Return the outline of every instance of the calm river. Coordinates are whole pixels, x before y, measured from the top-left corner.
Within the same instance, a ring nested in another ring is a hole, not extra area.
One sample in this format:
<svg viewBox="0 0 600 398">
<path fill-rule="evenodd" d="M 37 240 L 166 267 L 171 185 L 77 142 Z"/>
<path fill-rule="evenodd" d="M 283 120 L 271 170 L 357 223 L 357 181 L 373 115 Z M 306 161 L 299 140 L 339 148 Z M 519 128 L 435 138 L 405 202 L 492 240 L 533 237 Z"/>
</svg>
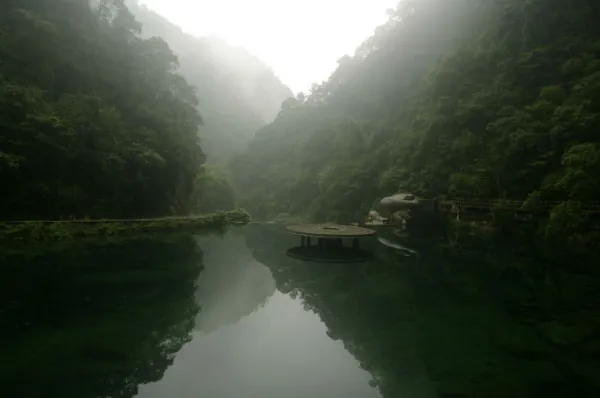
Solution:
<svg viewBox="0 0 600 398">
<path fill-rule="evenodd" d="M 533 249 L 532 245 L 439 233 L 403 237 L 387 233 L 361 241 L 362 249 L 372 256 L 363 262 L 351 263 L 292 258 L 285 253 L 299 244 L 300 239 L 272 226 L 253 225 L 232 229 L 220 235 L 173 235 L 0 248 L 0 398 L 133 398 L 509 398 L 600 397 L 600 279 L 597 259 L 561 255 L 560 250 Z"/>
</svg>

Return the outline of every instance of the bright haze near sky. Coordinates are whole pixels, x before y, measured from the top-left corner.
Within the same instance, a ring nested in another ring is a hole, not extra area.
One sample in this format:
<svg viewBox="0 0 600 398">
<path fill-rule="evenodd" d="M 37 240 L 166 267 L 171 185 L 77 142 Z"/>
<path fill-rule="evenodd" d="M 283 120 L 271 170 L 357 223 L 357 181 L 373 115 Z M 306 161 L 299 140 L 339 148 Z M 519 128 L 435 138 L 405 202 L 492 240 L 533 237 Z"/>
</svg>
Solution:
<svg viewBox="0 0 600 398">
<path fill-rule="evenodd" d="M 141 2 L 179 26 L 186 32 L 195 36 L 218 36 L 232 44 L 241 46 L 270 66 L 278 77 L 296 93 L 302 91 L 307 92 L 314 81 L 318 83 L 327 79 L 337 66 L 337 60 L 346 54 L 353 55 L 356 47 L 372 34 L 376 27 L 387 21 L 386 10 L 395 7 L 399 0 L 191 0 L 141 0 Z"/>
</svg>

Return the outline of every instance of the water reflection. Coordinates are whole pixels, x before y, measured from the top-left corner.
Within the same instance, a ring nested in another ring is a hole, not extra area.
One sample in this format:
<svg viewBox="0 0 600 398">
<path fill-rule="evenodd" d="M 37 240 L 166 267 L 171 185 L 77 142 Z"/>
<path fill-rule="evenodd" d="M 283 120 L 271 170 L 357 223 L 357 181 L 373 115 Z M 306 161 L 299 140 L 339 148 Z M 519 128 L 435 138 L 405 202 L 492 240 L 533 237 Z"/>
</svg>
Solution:
<svg viewBox="0 0 600 398">
<path fill-rule="evenodd" d="M 321 245 L 316 246 L 298 246 L 288 249 L 286 253 L 288 257 L 304 261 L 322 263 L 349 263 L 364 262 L 369 260 L 373 257 L 371 252 L 359 248 L 340 245 L 331 245 L 327 246 Z"/>
<path fill-rule="evenodd" d="M 377 235 L 377 240 L 382 244 L 387 247 L 391 248 L 398 251 L 402 254 L 406 256 L 412 256 L 418 254 L 416 251 L 404 245 L 404 240 L 406 240 L 406 236 L 403 237 L 401 234 L 398 234 L 393 231 L 380 230 Z"/>
<path fill-rule="evenodd" d="M 273 295 L 276 289 L 274 280 L 269 269 L 255 260 L 245 246 L 243 230 L 239 229 L 232 229 L 226 236 L 206 235 L 196 237 L 196 242 L 203 249 L 205 261 L 205 268 L 198 281 L 196 295 L 196 299 L 202 310 L 196 318 L 196 330 L 208 333 L 212 332 L 223 326 L 235 323 L 245 316 L 264 306 L 268 298 Z"/>
<path fill-rule="evenodd" d="M 498 397 L 595 397 L 600 389 L 600 314 L 600 278 L 593 259 L 577 258 L 577 262 L 520 242 L 473 238 L 449 241 L 445 235 L 432 235 L 426 240 L 407 239 L 401 246 L 414 248 L 420 255 L 407 257 L 405 253 L 388 249 L 375 239 L 371 248 L 376 254 L 376 261 L 349 267 L 343 264 L 327 265 L 295 261 L 282 254 L 291 242 L 276 231 L 257 230 L 246 238 L 256 257 L 271 269 L 279 290 L 301 299 L 305 307 L 317 314 L 327 327 L 329 336 L 341 342 L 372 375 L 372 382 L 385 397 L 471 397 L 475 398 Z"/>
<path fill-rule="evenodd" d="M 434 234 L 398 237 L 393 243 L 411 252 L 386 245 L 376 238 L 361 240 L 361 248 L 374 254 L 369 261 L 353 264 L 300 261 L 285 254 L 298 238 L 274 227 L 250 226 L 221 236 L 149 238 L 16 251 L 0 250 L 0 353 L 0 397 L 51 398 L 133 397 L 145 398 L 180 397 L 237 398 L 241 396 L 302 398 L 306 397 L 465 398 L 594 398 L 600 390 L 600 274 L 596 258 L 566 256 L 566 252 L 515 241 L 502 241 L 481 235 Z"/>
<path fill-rule="evenodd" d="M 0 363 L 0 397 L 59 397 L 63 398 L 108 397 L 133 397 L 140 384 L 160 380 L 182 346 L 189 341 L 198 307 L 194 298 L 195 282 L 202 268 L 202 254 L 190 237 L 173 237 L 166 241 L 155 239 L 139 239 L 114 243 L 91 243 L 39 249 L 30 246 L 23 251 L 1 250 L 0 307 L 0 335 L 2 359 Z"/>
<path fill-rule="evenodd" d="M 235 398 L 242 397 L 283 397 L 290 398 L 323 397 L 372 398 L 379 397 L 378 391 L 369 386 L 370 376 L 344 348 L 342 344 L 331 340 L 323 323 L 313 312 L 307 312 L 300 301 L 275 290 L 275 280 L 270 271 L 246 246 L 245 239 L 250 235 L 255 239 L 261 239 L 262 230 L 250 228 L 243 230 L 232 230 L 222 237 L 207 236 L 198 238 L 197 242 L 205 254 L 206 269 L 199 277 L 196 296 L 202 309 L 197 318 L 196 332 L 191 341 L 179 353 L 174 363 L 161 380 L 141 387 L 138 398 L 187 397 Z M 269 246 L 269 236 L 265 235 L 263 245 Z M 274 247 L 267 250 L 278 250 Z"/>
</svg>

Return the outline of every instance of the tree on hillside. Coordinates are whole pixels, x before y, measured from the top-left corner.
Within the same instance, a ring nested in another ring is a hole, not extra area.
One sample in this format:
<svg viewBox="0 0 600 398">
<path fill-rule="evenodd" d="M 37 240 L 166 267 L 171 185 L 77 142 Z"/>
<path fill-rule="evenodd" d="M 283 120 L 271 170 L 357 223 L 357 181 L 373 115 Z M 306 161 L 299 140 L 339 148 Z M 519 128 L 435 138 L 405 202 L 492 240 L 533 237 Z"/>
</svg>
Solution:
<svg viewBox="0 0 600 398">
<path fill-rule="evenodd" d="M 600 16 L 600 9 L 594 0 L 562 2 L 556 0 L 522 1 L 478 1 L 406 0 L 390 13 L 389 20 L 359 47 L 354 55 L 342 57 L 337 68 L 326 82 L 313 86 L 306 102 L 287 102 L 276 120 L 260 131 L 243 156 L 236 160 L 234 185 L 243 193 L 242 204 L 254 214 L 264 217 L 272 216 L 285 208 L 321 219 L 352 221 L 362 215 L 376 199 L 399 190 L 407 190 L 424 197 L 446 195 L 492 198 L 526 199 L 531 196 L 561 201 L 585 201 L 598 194 L 593 149 L 598 143 L 598 74 L 600 70 L 600 32 L 595 22 Z"/>
<path fill-rule="evenodd" d="M 6 218 L 39 218 L 71 216 L 115 217 L 155 216 L 188 211 L 195 178 L 205 158 L 196 138 L 200 120 L 195 92 L 177 72 L 177 59 L 163 40 L 155 38 L 146 41 L 139 36 L 140 27 L 121 0 L 103 1 L 89 4 L 87 0 L 67 1 L 7 0 L 0 5 L 0 163 L 0 175 L 3 187 L 0 216 Z"/>
</svg>

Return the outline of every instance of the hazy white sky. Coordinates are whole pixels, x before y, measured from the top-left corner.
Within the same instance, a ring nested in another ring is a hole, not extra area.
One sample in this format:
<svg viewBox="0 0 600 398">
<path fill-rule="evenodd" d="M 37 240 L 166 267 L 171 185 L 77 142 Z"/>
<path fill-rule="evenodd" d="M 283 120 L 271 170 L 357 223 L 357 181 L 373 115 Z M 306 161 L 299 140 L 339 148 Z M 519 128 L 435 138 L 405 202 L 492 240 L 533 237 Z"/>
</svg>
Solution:
<svg viewBox="0 0 600 398">
<path fill-rule="evenodd" d="M 181 27 L 185 31 L 196 36 L 216 35 L 234 44 L 241 45 L 272 67 L 277 76 L 295 92 L 308 91 L 312 83 L 324 81 L 336 67 L 336 61 L 345 54 L 353 54 L 356 47 L 374 32 L 375 27 L 387 21 L 385 11 L 389 8 L 394 8 L 399 0 L 140 0 L 145 4 Z"/>
</svg>

